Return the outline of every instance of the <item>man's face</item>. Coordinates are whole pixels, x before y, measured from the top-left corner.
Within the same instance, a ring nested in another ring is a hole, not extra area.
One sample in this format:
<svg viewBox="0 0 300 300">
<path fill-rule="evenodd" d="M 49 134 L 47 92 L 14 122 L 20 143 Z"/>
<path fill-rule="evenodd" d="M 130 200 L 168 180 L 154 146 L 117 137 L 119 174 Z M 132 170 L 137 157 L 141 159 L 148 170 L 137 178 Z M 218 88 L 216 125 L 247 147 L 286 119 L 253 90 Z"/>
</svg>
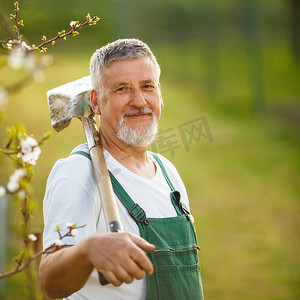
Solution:
<svg viewBox="0 0 300 300">
<path fill-rule="evenodd" d="M 103 84 L 98 101 L 98 109 L 94 108 L 95 112 L 101 114 L 101 127 L 105 134 L 116 136 L 122 125 L 138 133 L 142 133 L 153 126 L 153 122 L 160 119 L 161 110 L 163 106 L 160 87 L 153 62 L 148 56 L 136 59 L 112 62 L 108 68 L 104 69 L 103 75 Z"/>
</svg>

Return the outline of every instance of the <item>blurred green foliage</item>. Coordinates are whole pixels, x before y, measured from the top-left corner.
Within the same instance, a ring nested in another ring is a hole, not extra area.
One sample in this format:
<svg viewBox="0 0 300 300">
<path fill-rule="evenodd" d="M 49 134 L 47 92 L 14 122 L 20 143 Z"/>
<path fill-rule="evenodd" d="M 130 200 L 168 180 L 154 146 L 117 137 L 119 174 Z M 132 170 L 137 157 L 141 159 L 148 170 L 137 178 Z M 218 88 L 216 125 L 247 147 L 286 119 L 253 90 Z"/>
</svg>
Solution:
<svg viewBox="0 0 300 300">
<path fill-rule="evenodd" d="M 251 300 L 299 299 L 300 259 L 298 254 L 300 221 L 299 190 L 300 156 L 299 152 L 300 96 L 299 53 L 293 52 L 290 2 L 281 0 L 247 1 L 169 0 L 145 2 L 141 1 L 105 0 L 100 2 L 95 0 L 35 1 L 20 1 L 21 15 L 25 22 L 24 35 L 33 43 L 44 35 L 48 37 L 54 36 L 58 30 L 68 28 L 71 20 L 82 20 L 88 12 L 101 18 L 97 26 L 81 32 L 79 37 L 58 42 L 55 48 L 49 47 L 48 53 L 53 54 L 55 63 L 47 72 L 46 82 L 29 86 L 11 99 L 5 122 L 22 121 L 37 138 L 50 129 L 50 120 L 46 100 L 46 91 L 54 87 L 88 74 L 89 57 L 95 49 L 117 38 L 126 37 L 137 37 L 148 43 L 153 50 L 162 68 L 162 90 L 165 103 L 160 128 L 170 129 L 201 116 L 206 116 L 215 141 L 211 144 L 205 138 L 191 144 L 191 150 L 187 153 L 179 139 L 181 147 L 175 150 L 175 155 L 164 153 L 177 167 L 187 187 L 201 248 L 200 255 L 206 299 L 230 300 L 235 299 Z M 70 127 L 58 134 L 54 132 L 38 163 L 34 182 L 37 208 L 34 218 L 34 226 L 42 227 L 42 200 L 46 179 L 52 165 L 57 159 L 68 155 L 73 147 L 85 141 L 80 122 L 74 120 Z M 21 274 L 7 281 L 5 299 L 25 299 Z M 18 217 L 10 203 L 9 228 L 10 253 L 15 253 Z M 14 1 L 2 0 L 0 4 L 2 13 L 10 13 Z M 1 180 L 10 174 L 10 167 L 1 159 Z M 4 39 L 5 33 L 2 27 L 0 34 Z"/>
</svg>

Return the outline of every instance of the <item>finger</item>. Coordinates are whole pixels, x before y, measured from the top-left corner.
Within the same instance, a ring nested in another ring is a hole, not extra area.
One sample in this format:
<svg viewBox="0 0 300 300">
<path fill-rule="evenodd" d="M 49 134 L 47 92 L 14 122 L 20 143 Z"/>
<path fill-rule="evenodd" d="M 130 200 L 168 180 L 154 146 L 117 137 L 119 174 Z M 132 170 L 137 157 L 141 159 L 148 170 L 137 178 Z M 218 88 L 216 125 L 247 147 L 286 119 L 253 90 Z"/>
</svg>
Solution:
<svg viewBox="0 0 300 300">
<path fill-rule="evenodd" d="M 142 279 L 145 275 L 145 273 L 137 263 L 132 259 L 132 258 L 128 260 L 125 260 L 122 262 L 122 266 L 127 272 L 131 277 L 138 279 Z"/>
<path fill-rule="evenodd" d="M 140 268 L 146 272 L 146 274 L 150 275 L 153 274 L 154 270 L 153 266 L 150 260 L 147 256 L 145 252 L 138 248 L 130 254 L 133 260 L 137 263 Z"/>
<path fill-rule="evenodd" d="M 113 271 L 114 274 L 120 282 L 131 283 L 133 281 L 134 277 L 129 274 L 123 267 L 119 265 L 120 266 L 116 266 L 116 267 Z"/>
<path fill-rule="evenodd" d="M 147 252 L 153 252 L 156 248 L 156 246 L 150 243 L 144 239 L 135 235 L 131 234 L 130 235 L 130 236 L 132 240 L 136 245 L 142 249 Z"/>
<path fill-rule="evenodd" d="M 106 280 L 115 286 L 120 286 L 122 283 L 112 271 L 105 271 L 101 273 L 103 274 L 103 275 L 106 279 Z"/>
</svg>

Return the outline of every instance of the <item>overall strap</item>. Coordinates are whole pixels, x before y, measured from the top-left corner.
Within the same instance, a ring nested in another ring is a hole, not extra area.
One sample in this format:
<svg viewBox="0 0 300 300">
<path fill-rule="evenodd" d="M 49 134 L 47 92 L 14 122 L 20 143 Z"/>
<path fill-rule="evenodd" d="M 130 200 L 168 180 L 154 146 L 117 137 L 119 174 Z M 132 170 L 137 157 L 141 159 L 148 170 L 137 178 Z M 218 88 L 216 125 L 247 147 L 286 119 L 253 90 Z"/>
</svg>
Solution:
<svg viewBox="0 0 300 300">
<path fill-rule="evenodd" d="M 76 155 L 77 154 L 82 155 L 86 157 L 91 161 L 91 159 L 90 154 L 84 151 L 79 150 L 79 151 L 72 152 L 70 155 Z"/>
<path fill-rule="evenodd" d="M 190 218 L 190 213 L 188 208 L 181 200 L 181 196 L 180 192 L 175 189 L 169 176 L 161 160 L 158 156 L 157 154 L 150 152 L 150 153 L 155 160 L 156 160 L 162 171 L 163 175 L 171 190 L 171 199 L 174 207 L 178 215 L 179 215 L 182 213 L 186 215 L 189 220 Z"/>
<path fill-rule="evenodd" d="M 171 181 L 163 164 L 159 157 L 154 153 L 150 152 L 151 155 L 156 161 L 160 167 L 162 171 L 164 177 L 170 188 L 172 192 L 176 190 L 175 189 Z"/>
<path fill-rule="evenodd" d="M 145 211 L 136 203 L 135 203 L 121 185 L 110 171 L 109 172 L 110 178 L 112 183 L 113 189 L 116 195 L 127 209 L 130 215 L 136 223 L 140 223 L 149 224 L 149 220 L 146 217 Z M 154 153 L 150 152 L 150 153 L 154 158 L 157 162 L 161 169 L 164 177 L 171 190 L 171 194 L 170 195 L 172 203 L 177 215 L 185 214 L 190 221 L 190 213 L 186 205 L 181 201 L 181 197 L 180 192 L 175 189 L 160 158 Z M 76 151 L 70 154 L 75 155 L 77 154 L 82 155 L 91 160 L 89 153 L 82 151 Z"/>
<path fill-rule="evenodd" d="M 146 217 L 145 211 L 136 203 L 135 203 L 114 176 L 109 170 L 109 173 L 113 188 L 114 191 L 117 196 L 121 201 L 126 208 L 130 215 L 134 220 L 137 223 L 143 223 L 147 226 L 150 222 Z"/>
</svg>

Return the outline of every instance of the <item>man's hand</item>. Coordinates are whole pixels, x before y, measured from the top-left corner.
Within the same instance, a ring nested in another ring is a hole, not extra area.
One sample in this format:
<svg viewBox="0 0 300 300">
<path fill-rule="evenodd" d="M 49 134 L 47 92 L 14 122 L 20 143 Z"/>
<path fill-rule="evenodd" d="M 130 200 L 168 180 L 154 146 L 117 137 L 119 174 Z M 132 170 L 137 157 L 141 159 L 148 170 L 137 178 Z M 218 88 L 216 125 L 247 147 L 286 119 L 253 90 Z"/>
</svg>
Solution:
<svg viewBox="0 0 300 300">
<path fill-rule="evenodd" d="M 81 250 L 96 269 L 103 274 L 107 281 L 111 283 L 115 286 L 120 286 L 123 282 L 130 283 L 135 279 L 139 279 L 143 278 L 145 274 L 151 275 L 153 272 L 153 266 L 145 252 L 151 252 L 155 250 L 155 246 L 149 243 L 145 240 L 139 237 L 129 233 L 107 233 L 103 234 L 95 234 L 85 240 L 81 245 Z"/>
<path fill-rule="evenodd" d="M 55 246 L 48 250 L 48 253 L 43 255 L 40 265 L 39 276 L 42 289 L 50 298 L 60 298 L 67 297 L 82 288 L 95 268 L 105 276 L 106 280 L 116 286 L 120 286 L 123 282 L 130 283 L 134 278 L 139 279 L 143 278 L 145 274 L 151 275 L 153 272 L 153 266 L 145 252 L 150 252 L 155 250 L 155 246 L 149 243 L 142 238 L 130 233 L 98 233 L 84 239 L 74 246 L 65 246 L 55 252 Z"/>
</svg>

